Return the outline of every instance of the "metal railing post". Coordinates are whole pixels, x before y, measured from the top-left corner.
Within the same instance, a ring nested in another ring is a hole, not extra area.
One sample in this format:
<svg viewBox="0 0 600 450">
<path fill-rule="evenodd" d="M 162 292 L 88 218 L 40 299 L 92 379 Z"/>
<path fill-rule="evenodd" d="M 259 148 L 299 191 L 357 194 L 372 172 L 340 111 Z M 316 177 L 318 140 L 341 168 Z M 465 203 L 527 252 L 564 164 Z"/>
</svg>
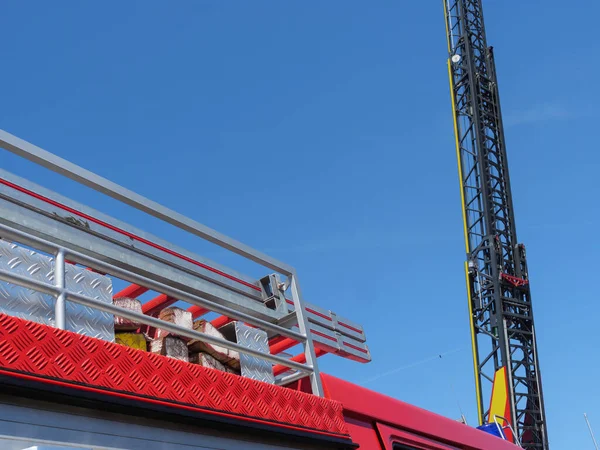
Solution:
<svg viewBox="0 0 600 450">
<path fill-rule="evenodd" d="M 311 368 L 310 377 L 312 393 L 321 397 L 325 396 L 324 395 L 320 374 L 318 367 L 316 354 L 309 329 L 309 325 L 296 274 L 294 272 L 289 278 L 292 298 L 293 300 L 298 323 L 298 327 L 301 334 L 306 337 L 306 341 L 303 343 L 306 363 Z"/>
<path fill-rule="evenodd" d="M 511 426 L 511 424 L 505 417 L 498 415 L 494 415 L 493 419 L 496 425 L 503 431 L 507 426 L 511 432 L 516 445 L 522 448 L 522 445 L 518 436 L 515 429 Z M 498 419 L 500 419 L 504 421 L 507 425 L 503 427 L 503 426 L 499 424 Z"/>
<path fill-rule="evenodd" d="M 56 255 L 54 271 L 55 286 L 62 290 L 56 298 L 55 309 L 55 315 L 56 327 L 63 330 L 66 328 L 65 321 L 66 323 L 66 296 L 64 291 L 65 287 L 65 254 L 63 249 L 59 249 Z"/>
</svg>

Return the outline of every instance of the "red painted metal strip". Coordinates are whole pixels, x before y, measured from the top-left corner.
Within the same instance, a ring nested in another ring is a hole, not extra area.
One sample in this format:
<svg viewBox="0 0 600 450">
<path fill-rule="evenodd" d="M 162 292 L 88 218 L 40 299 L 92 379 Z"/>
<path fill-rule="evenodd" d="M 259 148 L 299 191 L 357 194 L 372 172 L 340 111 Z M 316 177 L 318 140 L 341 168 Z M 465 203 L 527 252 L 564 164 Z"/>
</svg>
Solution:
<svg viewBox="0 0 600 450">
<path fill-rule="evenodd" d="M 290 370 L 288 367 L 281 365 L 277 365 L 273 367 L 274 377 Z M 301 353 L 291 358 L 290 360 L 302 364 L 306 363 L 306 357 L 304 353 Z M 328 353 L 324 350 L 318 348 L 315 351 L 316 357 L 322 356 Z"/>
<path fill-rule="evenodd" d="M 329 321 L 333 321 L 330 317 L 325 315 L 310 308 L 306 307 L 306 311 L 320 317 Z M 362 334 L 364 332 L 361 330 L 356 328 L 342 322 L 338 321 L 339 325 L 358 333 Z M 286 302 L 291 305 L 294 305 L 293 301 L 286 299 Z"/>
<path fill-rule="evenodd" d="M 332 321 L 332 319 L 328 316 L 325 315 L 310 308 L 306 307 L 306 311 L 313 314 L 325 319 L 329 321 Z M 294 302 L 291 300 L 286 298 L 286 303 L 291 304 L 289 305 L 294 305 Z M 352 328 L 350 326 L 344 325 L 345 326 L 348 328 Z"/>
<path fill-rule="evenodd" d="M 337 339 L 334 338 L 323 333 L 311 329 L 310 331 L 314 334 L 337 343 Z"/>
<path fill-rule="evenodd" d="M 131 233 L 74 209 L 53 200 L 10 182 L 7 180 L 0 178 L 0 183 L 12 188 L 20 192 L 28 195 L 92 222 L 154 248 L 198 266 L 231 280 L 237 282 L 255 290 L 260 291 L 260 287 L 228 274 L 222 271 L 195 260 Z"/>
<path fill-rule="evenodd" d="M 269 345 L 273 345 L 283 341 L 290 339 L 283 336 L 278 336 L 271 338 L 269 341 Z"/>
<path fill-rule="evenodd" d="M 278 340 L 272 339 L 270 345 L 270 350 L 271 354 L 277 354 L 295 346 L 298 342 L 293 339 L 289 338 L 283 338 Z M 337 339 L 325 334 L 315 330 L 309 330 L 314 334 L 337 343 Z"/>
<path fill-rule="evenodd" d="M 346 324 L 338 321 L 338 323 L 339 325 L 351 330 L 358 333 L 362 334 L 364 332 L 361 330 Z"/>
<path fill-rule="evenodd" d="M 142 305 L 142 313 L 149 315 L 153 315 L 158 313 L 164 308 L 166 308 L 177 302 L 177 299 L 168 296 L 164 294 L 157 295 L 158 296 Z"/>
<path fill-rule="evenodd" d="M 235 320 L 228 317 L 222 316 L 210 322 L 217 329 L 225 325 L 234 321 Z"/>
<path fill-rule="evenodd" d="M 207 313 L 210 312 L 209 310 L 196 305 L 191 305 L 188 309 L 194 319 Z"/>
<path fill-rule="evenodd" d="M 125 288 L 113 296 L 113 298 L 126 297 L 135 298 L 143 294 L 150 289 L 143 287 L 136 284 L 132 284 Z"/>
<path fill-rule="evenodd" d="M 278 354 L 291 348 L 295 346 L 298 342 L 290 338 L 284 338 L 270 345 L 270 353 L 274 355 Z"/>
<path fill-rule="evenodd" d="M 316 311 L 314 309 L 306 308 L 306 312 L 308 312 L 313 314 L 316 316 L 322 317 L 324 319 L 331 321 L 331 317 L 327 316 L 326 315 Z"/>
<path fill-rule="evenodd" d="M 361 352 L 366 354 L 368 353 L 366 350 L 349 343 L 345 342 L 343 342 L 343 346 L 344 345 L 353 349 Z"/>
<path fill-rule="evenodd" d="M 331 321 L 333 320 L 329 317 L 323 314 L 309 308 L 305 308 L 307 312 L 309 312 L 316 315 L 329 321 Z"/>
</svg>

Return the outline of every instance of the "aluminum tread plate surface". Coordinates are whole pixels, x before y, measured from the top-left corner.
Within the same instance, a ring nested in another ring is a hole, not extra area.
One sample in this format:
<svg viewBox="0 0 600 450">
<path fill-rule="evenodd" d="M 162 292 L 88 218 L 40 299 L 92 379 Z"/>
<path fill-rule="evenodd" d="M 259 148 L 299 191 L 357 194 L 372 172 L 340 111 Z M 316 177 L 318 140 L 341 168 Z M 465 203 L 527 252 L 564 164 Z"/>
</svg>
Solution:
<svg viewBox="0 0 600 450">
<path fill-rule="evenodd" d="M 280 427 L 291 427 L 311 432 L 350 439 L 343 415 L 343 405 L 336 401 L 231 374 L 210 369 L 101 340 L 9 316 L 0 313 L 0 372 L 7 377 L 23 374 L 45 383 L 57 381 L 77 389 L 93 388 L 102 390 L 107 396 L 127 396 L 143 402 L 159 401 L 168 403 L 175 408 L 191 409 L 208 414 L 225 414 L 243 421 L 253 420 Z"/>
<path fill-rule="evenodd" d="M 32 320 L 47 325 L 54 325 L 54 297 L 15 285 L 0 281 L 0 313 L 8 314 L 28 320 Z M 26 276 L 47 284 L 51 284 L 52 269 L 49 258 L 42 258 L 37 253 L 0 239 L 0 268 L 10 271 L 16 274 Z"/>
<path fill-rule="evenodd" d="M 272 384 L 275 382 L 272 366 L 269 362 L 262 360 L 251 355 L 240 353 L 241 375 L 252 379 L 261 381 Z M 237 343 L 246 347 L 266 353 L 270 353 L 267 333 L 265 331 L 250 327 L 241 322 L 235 321 L 235 330 Z"/>
<path fill-rule="evenodd" d="M 67 329 L 78 333 L 112 342 L 115 340 L 114 325 L 114 315 L 104 312 L 76 303 L 67 301 L 66 304 L 66 321 Z M 66 264 L 65 285 L 69 291 L 84 295 L 106 303 L 112 303 L 112 281 L 107 277 L 81 268 L 70 264 Z"/>
<path fill-rule="evenodd" d="M 45 294 L 4 282 L 0 282 L 0 312 L 9 315 L 51 326 L 55 326 L 55 300 L 53 296 Z M 0 268 L 22 275 L 30 277 L 36 280 L 50 285 L 54 284 L 54 259 L 31 250 L 6 241 L 0 240 Z M 66 302 L 66 329 L 72 331 L 96 338 L 114 342 L 114 318 L 112 314 L 103 312 L 72 302 Z M 70 264 L 66 264 L 65 287 L 71 291 L 97 299 L 107 303 L 112 303 L 112 282 L 109 278 Z"/>
</svg>

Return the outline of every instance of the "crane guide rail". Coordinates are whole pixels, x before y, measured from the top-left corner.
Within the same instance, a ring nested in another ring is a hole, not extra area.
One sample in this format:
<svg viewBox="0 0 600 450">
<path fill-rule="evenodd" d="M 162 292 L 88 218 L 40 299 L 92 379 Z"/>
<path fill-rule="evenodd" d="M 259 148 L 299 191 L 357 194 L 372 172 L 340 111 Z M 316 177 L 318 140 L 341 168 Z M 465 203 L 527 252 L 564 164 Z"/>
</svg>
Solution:
<svg viewBox="0 0 600 450">
<path fill-rule="evenodd" d="M 372 360 L 362 326 L 329 311 L 303 301 L 296 272 L 292 267 L 164 207 L 0 129 L 0 147 L 33 162 L 257 263 L 270 270 L 263 278 L 256 280 L 210 261 L 1 169 L 0 174 L 0 294 L 7 298 L 0 312 L 111 342 L 115 341 L 114 318 L 126 319 L 152 330 L 214 345 L 240 354 L 241 375 L 271 384 L 285 385 L 309 376 L 312 393 L 318 397 L 324 396 L 316 358 L 329 353 L 364 363 Z M 212 312 L 222 315 L 210 322 L 224 334 L 220 337 L 159 318 L 157 312 L 176 303 L 186 305 L 188 313 L 195 319 Z M 134 298 L 153 292 L 156 297 L 142 303 L 142 311 L 132 311 L 119 306 L 115 300 L 121 297 Z M 299 345 L 302 352 L 290 358 L 284 352 Z M 117 294 L 112 293 L 113 284 L 129 284 Z"/>
</svg>

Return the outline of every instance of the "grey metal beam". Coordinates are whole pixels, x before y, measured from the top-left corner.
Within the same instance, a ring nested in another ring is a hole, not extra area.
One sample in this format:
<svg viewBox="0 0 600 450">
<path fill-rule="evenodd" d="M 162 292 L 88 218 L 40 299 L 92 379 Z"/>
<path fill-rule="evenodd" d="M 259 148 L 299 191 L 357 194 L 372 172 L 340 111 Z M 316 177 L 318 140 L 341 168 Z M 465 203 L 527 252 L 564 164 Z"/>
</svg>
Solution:
<svg viewBox="0 0 600 450">
<path fill-rule="evenodd" d="M 290 283 L 291 291 L 298 320 L 298 327 L 302 335 L 306 337 L 306 341 L 303 343 L 306 362 L 312 369 L 310 376 L 310 380 L 313 394 L 323 397 L 324 393 L 319 369 L 317 363 L 317 358 L 310 330 L 309 322 L 306 316 L 306 311 L 303 303 L 302 294 L 297 279 L 295 275 L 291 275 L 289 279 Z"/>
<path fill-rule="evenodd" d="M 101 212 L 41 186 L 26 179 L 17 176 L 0 168 L 0 179 L 18 186 L 38 196 L 44 197 L 84 215 L 91 217 L 106 225 L 101 225 L 92 221 L 82 220 L 85 224 L 85 230 L 95 235 L 102 236 L 113 242 L 117 242 L 129 249 L 137 251 L 160 260 L 172 266 L 178 267 L 213 282 L 235 290 L 259 301 L 262 299 L 260 292 L 247 286 L 248 284 L 257 285 L 256 278 L 248 276 L 162 239 Z M 11 202 L 47 215 L 56 219 L 68 219 L 72 214 L 53 203 L 42 200 L 28 193 L 17 190 L 0 182 L 0 197 L 4 196 Z M 181 256 L 176 256 L 158 248 L 161 247 Z M 246 284 L 234 281 L 230 278 L 236 278 Z M 202 267 L 208 266 L 215 271 L 208 270 Z M 132 239 L 129 234 L 136 236 L 138 240 Z M 225 273 L 229 278 L 218 273 Z M 151 242 L 154 246 L 144 243 Z M 192 259 L 196 264 L 190 263 Z M 119 233 L 114 228 L 121 230 Z"/>
<path fill-rule="evenodd" d="M 234 309 L 227 307 L 165 284 L 155 280 L 112 265 L 76 251 L 61 247 L 44 239 L 28 235 L 21 231 L 0 224 L 0 237 L 23 244 L 52 254 L 62 250 L 65 257 L 73 261 L 146 287 L 157 292 L 163 293 L 172 297 L 213 311 L 231 318 L 240 320 L 262 328 L 302 342 L 306 342 L 306 336 L 291 330 L 287 329 Z"/>
<path fill-rule="evenodd" d="M 309 365 L 305 365 L 248 347 L 211 335 L 182 327 L 147 315 L 122 308 L 85 295 L 79 294 L 57 286 L 53 286 L 30 277 L 0 269 L 0 280 L 8 283 L 12 283 L 29 289 L 58 297 L 64 296 L 66 300 L 75 302 L 85 306 L 119 316 L 182 336 L 192 339 L 199 340 L 240 352 L 248 354 L 275 364 L 280 364 L 309 374 L 314 369 Z"/>
<path fill-rule="evenodd" d="M 0 225 L 7 225 L 8 229 L 3 229 L 3 236 L 9 236 L 12 230 L 21 230 L 21 239 L 28 239 L 34 237 L 50 242 L 54 246 L 61 246 L 104 262 L 110 264 L 110 273 L 115 273 L 115 268 L 127 270 L 167 285 L 210 300 L 217 303 L 271 322 L 276 322 L 282 314 L 268 308 L 262 303 L 246 296 L 227 287 L 172 266 L 150 256 L 136 251 L 132 248 L 128 248 L 119 242 L 113 242 L 97 235 L 89 233 L 89 230 L 71 225 L 47 216 L 28 208 L 17 207 L 7 200 L 0 198 Z M 122 279 L 130 282 L 134 282 L 130 277 Z"/>
<path fill-rule="evenodd" d="M 3 130 L 0 130 L 0 146 L 17 155 L 84 185 L 177 227 L 271 269 L 288 276 L 294 274 L 294 269 L 290 266 L 223 234 L 123 187 L 45 150 L 15 136 Z"/>
</svg>

